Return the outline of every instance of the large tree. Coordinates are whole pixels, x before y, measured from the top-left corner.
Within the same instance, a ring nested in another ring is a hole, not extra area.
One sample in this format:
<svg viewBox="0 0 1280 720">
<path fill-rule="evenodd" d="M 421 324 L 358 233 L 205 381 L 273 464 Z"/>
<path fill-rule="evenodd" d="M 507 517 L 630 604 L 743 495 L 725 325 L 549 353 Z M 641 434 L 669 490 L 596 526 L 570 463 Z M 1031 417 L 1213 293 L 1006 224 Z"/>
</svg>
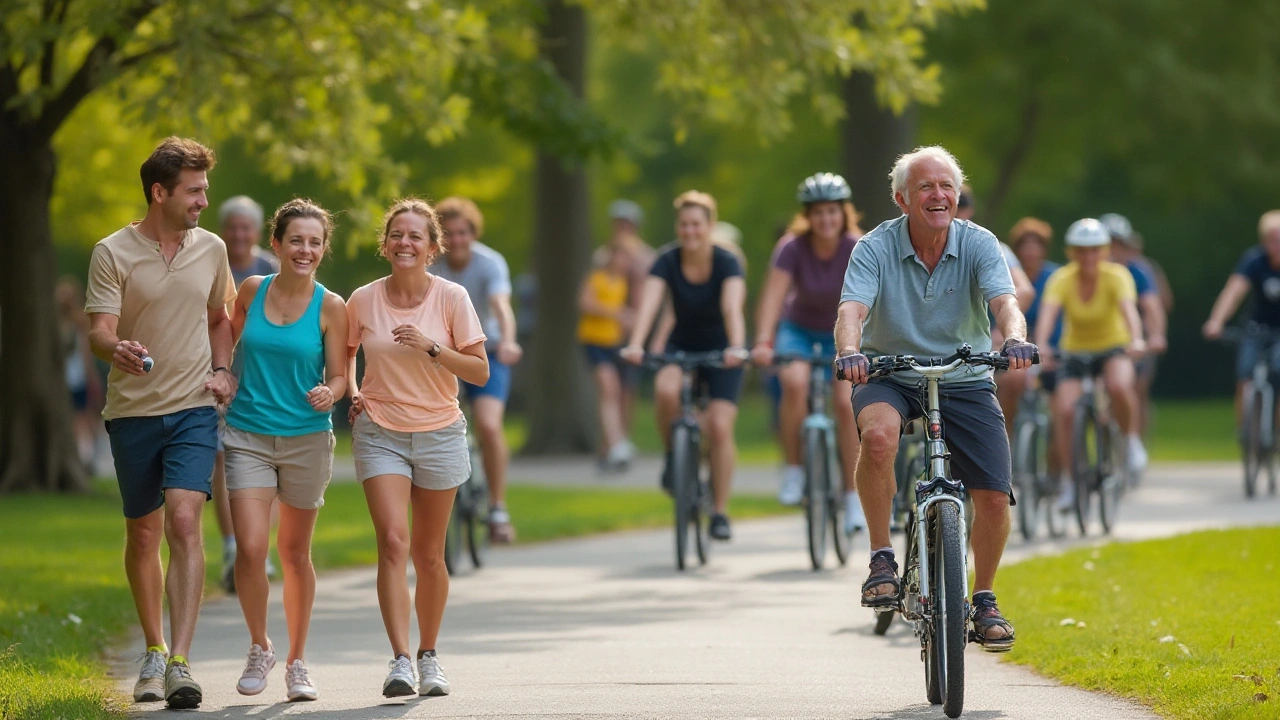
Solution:
<svg viewBox="0 0 1280 720">
<path fill-rule="evenodd" d="M 55 170 L 54 138 L 83 103 L 99 92 L 119 93 L 149 128 L 193 135 L 209 143 L 236 137 L 258 156 L 264 169 L 282 178 L 301 168 L 315 173 L 352 197 L 357 224 L 405 186 L 406 167 L 384 152 L 384 138 L 409 134 L 436 145 L 456 138 L 475 114 L 494 119 L 554 157 L 571 161 L 624 145 L 615 131 L 591 113 L 566 75 L 568 67 L 540 47 L 540 26 L 556 27 L 556 12 L 579 10 L 518 0 L 366 0 L 362 2 L 214 0 L 194 4 L 175 0 L 9 0 L 0 29 L 0 212 L 8 222 L 0 282 L 0 490 L 28 488 L 72 489 L 84 483 L 71 438 L 52 298 L 55 271 L 49 213 Z M 702 121 L 749 124 L 766 140 L 790 131 L 788 104 L 807 94 L 826 117 L 842 112 L 829 78 L 858 69 L 874 73 L 890 104 L 937 96 L 937 67 L 921 67 L 922 27 L 934 22 L 934 13 L 977 4 L 981 0 L 945 0 L 924 4 L 901 0 L 683 2 L 679 0 L 580 0 L 606 40 L 659 45 L 664 57 L 658 90 L 678 101 L 677 134 Z M 537 253 L 585 258 L 586 233 L 572 232 L 559 238 L 544 232 Z M 567 228 L 585 224 L 585 197 L 569 202 L 548 192 L 537 215 L 568 210 Z M 577 383 L 571 365 L 533 358 L 551 388 Z M 575 314 L 571 301 L 562 298 L 539 307 L 543 327 Z M 555 426 L 568 438 L 580 437 L 591 420 L 581 411 Z"/>
</svg>

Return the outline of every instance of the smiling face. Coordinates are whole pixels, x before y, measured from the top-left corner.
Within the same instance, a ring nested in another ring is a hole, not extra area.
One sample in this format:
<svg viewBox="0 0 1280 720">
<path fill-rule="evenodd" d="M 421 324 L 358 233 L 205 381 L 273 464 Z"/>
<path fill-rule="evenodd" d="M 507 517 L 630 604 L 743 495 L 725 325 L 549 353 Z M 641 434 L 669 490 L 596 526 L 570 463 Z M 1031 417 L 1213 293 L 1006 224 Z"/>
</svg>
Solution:
<svg viewBox="0 0 1280 720">
<path fill-rule="evenodd" d="M 399 212 L 390 222 L 383 246 L 383 251 L 394 269 L 423 270 L 433 260 L 438 248 L 428 234 L 428 218 L 411 211 Z"/>
<path fill-rule="evenodd" d="M 1070 259 L 1079 265 L 1082 274 L 1091 276 L 1097 273 L 1099 264 L 1108 258 L 1110 249 L 1106 246 L 1096 246 L 1092 247 L 1071 247 L 1068 252 Z"/>
<path fill-rule="evenodd" d="M 809 222 L 810 229 L 816 239 L 829 241 L 838 239 L 844 230 L 845 216 L 843 204 L 839 202 L 822 202 L 812 204 L 806 208 L 806 216 Z"/>
<path fill-rule="evenodd" d="M 233 213 L 228 215 L 222 225 L 220 234 L 227 246 L 228 254 L 234 264 L 244 265 L 251 256 L 254 248 L 258 243 L 261 232 L 261 225 L 250 216 L 240 213 Z"/>
<path fill-rule="evenodd" d="M 170 229 L 190 230 L 198 226 L 199 217 L 204 208 L 208 207 L 207 191 L 208 187 L 207 172 L 202 170 L 182 169 L 172 192 L 166 190 L 158 183 L 153 186 L 153 201 L 159 203 L 164 223 Z"/>
<path fill-rule="evenodd" d="M 474 228 L 468 219 L 459 215 L 450 218 L 442 222 L 442 228 L 448 244 L 449 252 L 446 257 L 450 265 L 456 267 L 462 267 L 467 265 L 471 257 L 472 247 L 476 239 L 476 234 Z"/>
<path fill-rule="evenodd" d="M 273 239 L 272 244 L 281 264 L 281 273 L 290 273 L 302 276 L 312 276 L 318 267 L 327 248 L 326 230 L 320 219 L 309 217 L 300 217 L 290 220 L 281 240 Z"/>
<path fill-rule="evenodd" d="M 702 207 L 691 205 L 687 205 L 678 211 L 676 223 L 676 236 L 683 251 L 694 252 L 707 246 L 710 240 L 711 223 L 708 212 Z"/>
<path fill-rule="evenodd" d="M 945 233 L 956 216 L 958 188 L 951 168 L 945 163 L 933 157 L 923 157 L 912 164 L 904 192 L 896 193 L 895 199 L 901 210 L 908 215 L 909 226 L 924 232 Z"/>
<path fill-rule="evenodd" d="M 1018 241 L 1015 250 L 1015 254 L 1022 265 L 1026 268 L 1033 268 L 1038 269 L 1042 266 L 1047 255 L 1047 249 L 1045 241 L 1040 236 L 1033 234 L 1028 234 Z"/>
</svg>

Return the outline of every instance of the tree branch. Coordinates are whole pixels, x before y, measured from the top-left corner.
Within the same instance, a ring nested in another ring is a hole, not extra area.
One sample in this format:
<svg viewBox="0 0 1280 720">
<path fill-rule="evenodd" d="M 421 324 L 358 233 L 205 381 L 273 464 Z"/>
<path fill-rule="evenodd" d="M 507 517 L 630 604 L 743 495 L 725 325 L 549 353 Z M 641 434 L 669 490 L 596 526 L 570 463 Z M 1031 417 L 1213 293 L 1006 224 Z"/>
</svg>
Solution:
<svg viewBox="0 0 1280 720">
<path fill-rule="evenodd" d="M 121 44 L 115 35 L 107 34 L 97 40 L 81 65 L 54 99 L 47 104 L 33 124 L 35 140 L 46 143 L 81 101 L 104 81 L 112 57 Z M 132 32 L 149 15 L 162 4 L 162 0 L 141 0 L 143 1 L 125 11 L 114 25 L 121 34 Z"/>
<path fill-rule="evenodd" d="M 55 60 L 56 49 L 55 44 L 55 34 L 50 32 L 47 38 L 42 44 L 40 67 L 40 87 L 44 88 L 52 86 L 54 80 Z M 55 0 L 44 0 L 42 4 L 42 25 L 46 27 L 54 23 L 54 15 L 58 13 L 55 7 Z"/>
<path fill-rule="evenodd" d="M 996 181 L 990 193 L 982 219 L 983 223 L 992 223 L 999 215 L 1025 158 L 1032 148 L 1037 130 L 1040 107 L 1039 97 L 1033 89 L 1023 103 L 1018 130 L 1012 144 L 1000 162 Z"/>
<path fill-rule="evenodd" d="M 169 42 L 160 44 L 143 51 L 124 57 L 117 62 L 117 68 L 121 70 L 127 69 L 152 58 L 176 50 L 180 43 L 176 41 Z"/>
</svg>

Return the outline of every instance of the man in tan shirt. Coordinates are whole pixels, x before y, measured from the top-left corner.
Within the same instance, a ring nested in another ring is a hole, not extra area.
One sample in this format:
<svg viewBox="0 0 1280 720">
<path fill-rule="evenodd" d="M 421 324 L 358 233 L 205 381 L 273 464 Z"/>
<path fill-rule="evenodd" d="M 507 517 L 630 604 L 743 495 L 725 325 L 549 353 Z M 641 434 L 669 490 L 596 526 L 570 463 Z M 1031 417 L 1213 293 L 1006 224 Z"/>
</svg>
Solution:
<svg viewBox="0 0 1280 720">
<path fill-rule="evenodd" d="M 133 697 L 140 702 L 165 700 L 170 708 L 197 708 L 203 698 L 200 686 L 192 679 L 187 662 L 203 590 L 204 560 L 201 527 L 202 504 L 209 498 L 219 422 L 215 405 L 226 405 L 234 395 L 237 383 L 229 369 L 232 351 L 231 325 L 225 307 L 236 296 L 224 243 L 218 236 L 196 227 L 201 211 L 207 207 L 207 172 L 217 162 L 212 151 L 191 140 L 171 137 L 162 142 L 142 166 L 140 174 L 148 205 L 146 217 L 101 240 L 92 251 L 85 307 L 91 318 L 90 342 L 95 356 L 112 364 L 104 413 L 126 517 L 125 568 L 148 648 Z M 162 606 L 167 588 L 173 653 L 166 658 Z M 169 578 L 166 584 L 159 551 L 162 534 L 170 546 Z"/>
</svg>

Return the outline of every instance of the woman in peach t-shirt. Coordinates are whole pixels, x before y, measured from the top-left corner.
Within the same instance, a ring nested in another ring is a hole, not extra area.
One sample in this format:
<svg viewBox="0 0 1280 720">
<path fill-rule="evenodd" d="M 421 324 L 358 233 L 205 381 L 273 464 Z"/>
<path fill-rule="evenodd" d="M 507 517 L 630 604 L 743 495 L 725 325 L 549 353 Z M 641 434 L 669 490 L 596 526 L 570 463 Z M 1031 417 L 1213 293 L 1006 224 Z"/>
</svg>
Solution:
<svg viewBox="0 0 1280 720">
<path fill-rule="evenodd" d="M 471 469 L 465 433 L 466 422 L 458 404 L 458 379 L 482 386 L 490 375 L 481 325 L 464 287 L 425 272 L 444 250 L 438 216 L 429 204 L 413 198 L 395 203 L 385 214 L 380 252 L 391 264 L 391 275 L 355 290 L 348 303 L 352 441 L 357 477 L 363 485 L 376 534 L 379 559 L 377 583 L 379 602 L 394 656 L 382 693 L 387 697 L 448 694 L 451 689 L 436 659 L 435 646 L 448 594 L 448 578 L 444 563 L 445 534 L 457 487 L 468 479 Z M 406 577 L 406 561 L 411 555 L 417 573 L 416 604 L 420 634 L 416 672 L 409 646 L 410 600 Z M 366 367 L 361 387 L 356 384 L 355 356 L 363 345 Z M 403 510 L 412 509 L 412 533 Z"/>
</svg>

